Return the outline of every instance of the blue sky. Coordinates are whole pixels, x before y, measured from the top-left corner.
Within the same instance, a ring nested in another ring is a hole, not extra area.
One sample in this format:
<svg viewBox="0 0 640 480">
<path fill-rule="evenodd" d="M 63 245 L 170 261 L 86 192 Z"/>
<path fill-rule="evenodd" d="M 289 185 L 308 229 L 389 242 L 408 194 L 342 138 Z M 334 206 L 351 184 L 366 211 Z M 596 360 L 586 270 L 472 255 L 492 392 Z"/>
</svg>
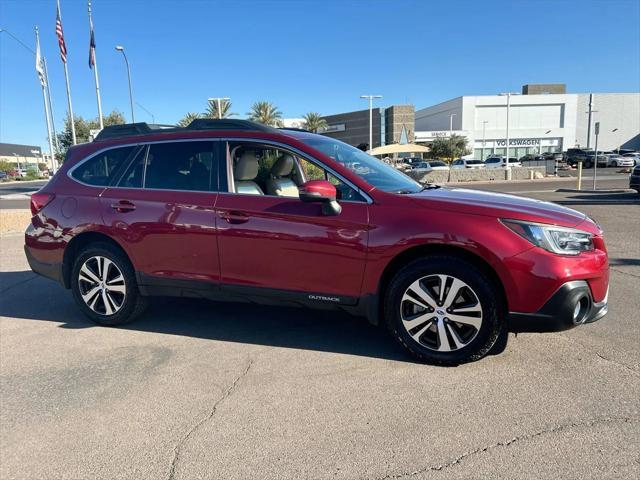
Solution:
<svg viewBox="0 0 640 480">
<path fill-rule="evenodd" d="M 383 94 L 382 106 L 411 101 L 418 109 L 457 96 L 519 90 L 524 83 L 565 82 L 569 92 L 640 92 L 640 4 L 637 0 L 385 1 L 287 1 L 93 0 L 94 22 L 104 112 L 118 109 L 130 117 L 124 60 L 113 46 L 123 44 L 131 61 L 134 98 L 154 114 L 157 123 L 174 123 L 189 111 L 204 111 L 207 96 L 231 96 L 234 111 L 244 117 L 253 102 L 266 99 L 276 104 L 288 119 L 312 110 L 327 114 L 367 108 L 360 94 Z M 42 98 L 31 54 L 6 35 L 0 32 L 0 142 L 46 145 Z M 64 78 L 55 35 L 55 0 L 1 0 L 0 5 L 0 27 L 8 30 L 35 49 L 34 25 L 40 26 L 42 52 L 47 57 L 58 131 L 66 112 Z M 92 71 L 88 67 L 88 25 L 86 0 L 62 0 L 62 16 L 68 52 L 74 114 L 92 118 L 97 115 Z M 136 119 L 150 122 L 152 118 L 136 106 Z"/>
</svg>

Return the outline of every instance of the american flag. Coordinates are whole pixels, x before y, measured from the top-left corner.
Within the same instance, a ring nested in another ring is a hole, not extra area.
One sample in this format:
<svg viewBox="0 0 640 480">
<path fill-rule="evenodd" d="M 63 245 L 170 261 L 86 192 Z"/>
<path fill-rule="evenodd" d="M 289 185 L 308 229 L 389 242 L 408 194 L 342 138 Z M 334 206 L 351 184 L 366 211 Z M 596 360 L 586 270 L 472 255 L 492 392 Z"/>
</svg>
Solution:
<svg viewBox="0 0 640 480">
<path fill-rule="evenodd" d="M 95 45 L 94 32 L 92 19 L 90 16 L 90 45 L 89 62 L 89 66 L 91 70 L 95 65 Z"/>
<path fill-rule="evenodd" d="M 63 31 L 60 14 L 60 8 L 58 3 L 57 7 L 56 30 L 56 34 L 58 38 L 59 45 L 61 58 L 63 63 L 67 64 L 67 51 L 63 33 Z"/>
</svg>

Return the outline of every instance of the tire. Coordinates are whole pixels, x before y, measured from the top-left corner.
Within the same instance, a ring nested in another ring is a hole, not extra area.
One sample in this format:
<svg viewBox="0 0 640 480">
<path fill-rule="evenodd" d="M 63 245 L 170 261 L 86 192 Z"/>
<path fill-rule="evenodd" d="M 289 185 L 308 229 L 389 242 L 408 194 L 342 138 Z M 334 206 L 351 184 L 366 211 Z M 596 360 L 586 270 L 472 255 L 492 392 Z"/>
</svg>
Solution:
<svg viewBox="0 0 640 480">
<path fill-rule="evenodd" d="M 411 356 L 421 362 L 442 365 L 455 365 L 481 359 L 490 351 L 506 327 L 504 308 L 497 287 L 491 279 L 473 264 L 454 256 L 439 255 L 424 257 L 413 261 L 400 270 L 390 282 L 384 297 L 384 319 L 391 334 Z M 438 298 L 440 289 L 444 291 L 444 302 Z M 444 282 L 445 288 L 440 287 Z"/>
<path fill-rule="evenodd" d="M 70 281 L 73 298 L 80 309 L 86 316 L 96 323 L 107 326 L 121 325 L 130 322 L 143 313 L 147 305 L 147 298 L 140 295 L 135 277 L 134 271 L 129 260 L 123 252 L 109 243 L 100 242 L 87 245 L 79 252 L 74 261 Z"/>
<path fill-rule="evenodd" d="M 588 162 L 585 162 L 584 167 L 586 168 L 590 168 L 592 167 L 592 163 L 590 161 L 586 161 Z"/>
</svg>

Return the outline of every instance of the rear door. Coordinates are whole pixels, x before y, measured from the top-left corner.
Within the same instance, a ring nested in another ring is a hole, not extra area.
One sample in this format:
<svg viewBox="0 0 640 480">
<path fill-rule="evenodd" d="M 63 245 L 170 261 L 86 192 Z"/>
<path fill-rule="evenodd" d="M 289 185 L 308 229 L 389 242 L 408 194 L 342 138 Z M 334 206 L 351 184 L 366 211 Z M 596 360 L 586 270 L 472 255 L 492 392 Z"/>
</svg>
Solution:
<svg viewBox="0 0 640 480">
<path fill-rule="evenodd" d="M 106 189 L 101 196 L 101 208 L 104 222 L 111 235 L 118 239 L 130 255 L 142 283 L 157 286 L 179 286 L 202 288 L 201 282 L 219 283 L 219 266 L 216 236 L 216 219 L 214 209 L 218 193 L 218 166 L 214 149 L 215 141 L 184 141 L 145 144 L 114 185 Z"/>
</svg>

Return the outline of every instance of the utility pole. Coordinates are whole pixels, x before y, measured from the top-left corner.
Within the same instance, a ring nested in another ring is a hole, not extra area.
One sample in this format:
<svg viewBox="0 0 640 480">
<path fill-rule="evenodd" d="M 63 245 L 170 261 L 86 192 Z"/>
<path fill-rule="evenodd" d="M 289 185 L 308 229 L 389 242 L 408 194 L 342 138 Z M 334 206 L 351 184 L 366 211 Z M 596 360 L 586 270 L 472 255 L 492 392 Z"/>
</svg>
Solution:
<svg viewBox="0 0 640 480">
<path fill-rule="evenodd" d="M 379 99 L 383 97 L 380 95 L 361 95 L 360 98 L 369 100 L 369 151 L 373 150 L 373 130 L 372 115 L 373 99 Z"/>
<path fill-rule="evenodd" d="M 593 184 L 593 189 L 595 192 L 596 188 L 597 173 L 598 159 L 598 139 L 600 127 L 600 122 L 595 122 L 594 130 L 595 136 L 595 154 L 594 161 Z"/>
<path fill-rule="evenodd" d="M 458 116 L 454 113 L 449 114 L 449 116 L 450 121 L 449 140 L 450 161 L 451 163 L 453 160 L 453 132 L 452 134 L 453 128 L 453 117 Z"/>
<path fill-rule="evenodd" d="M 590 94 L 589 98 L 588 111 L 588 119 L 587 140 L 587 144 L 586 149 L 590 148 L 591 131 L 592 119 L 592 114 L 594 113 L 593 108 L 593 94 Z"/>
<path fill-rule="evenodd" d="M 481 156 L 481 160 L 484 161 L 485 139 L 486 141 L 486 124 L 489 122 L 487 121 L 483 121 L 483 136 L 482 145 Z"/>
</svg>

